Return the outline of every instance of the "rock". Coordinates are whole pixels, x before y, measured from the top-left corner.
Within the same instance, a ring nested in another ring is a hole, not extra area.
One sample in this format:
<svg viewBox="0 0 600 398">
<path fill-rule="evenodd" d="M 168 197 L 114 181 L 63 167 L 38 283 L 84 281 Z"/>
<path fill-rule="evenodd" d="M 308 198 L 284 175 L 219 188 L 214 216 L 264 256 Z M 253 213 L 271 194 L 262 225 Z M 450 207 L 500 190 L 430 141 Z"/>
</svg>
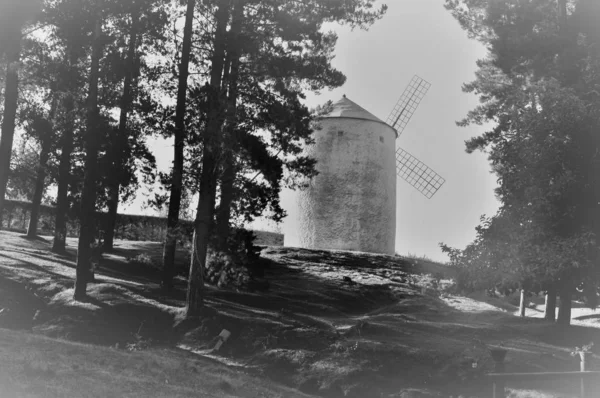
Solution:
<svg viewBox="0 0 600 398">
<path fill-rule="evenodd" d="M 356 285 L 356 282 L 351 279 L 350 277 L 346 276 L 344 276 L 343 279 L 344 282 L 350 285 Z"/>
</svg>

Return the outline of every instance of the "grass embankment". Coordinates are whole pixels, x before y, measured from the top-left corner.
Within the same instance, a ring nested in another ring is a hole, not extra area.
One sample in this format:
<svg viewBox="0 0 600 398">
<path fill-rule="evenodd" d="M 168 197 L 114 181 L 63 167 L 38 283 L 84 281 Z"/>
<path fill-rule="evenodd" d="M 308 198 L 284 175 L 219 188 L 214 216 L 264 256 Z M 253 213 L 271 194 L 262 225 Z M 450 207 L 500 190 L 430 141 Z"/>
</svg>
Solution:
<svg viewBox="0 0 600 398">
<path fill-rule="evenodd" d="M 151 266 L 160 260 L 160 244 L 141 242 L 119 242 L 116 251 L 106 256 L 94 284 L 89 285 L 90 302 L 77 304 L 71 300 L 74 271 L 74 252 L 62 257 L 49 253 L 47 241 L 28 241 L 15 234 L 0 232 L 0 291 L 8 313 L 0 318 L 0 325 L 31 330 L 48 336 L 109 346 L 114 348 L 72 344 L 29 335 L 9 335 L 13 343 L 1 345 L 15 358 L 8 369 L 15 389 L 35 383 L 17 374 L 27 369 L 47 385 L 45 378 L 56 380 L 55 396 L 81 396 L 70 391 L 90 391 L 90 396 L 120 395 L 143 396 L 203 396 L 202 390 L 219 396 L 300 396 L 299 392 L 264 384 L 266 379 L 316 395 L 330 397 L 356 397 L 483 396 L 490 391 L 481 376 L 493 368 L 487 347 L 500 344 L 508 349 L 507 371 L 576 371 L 579 363 L 569 355 L 574 346 L 600 340 L 597 320 L 589 318 L 586 326 L 561 327 L 538 319 L 521 319 L 514 316 L 515 307 L 504 302 L 448 295 L 448 268 L 433 263 L 386 256 L 270 247 L 263 252 L 263 263 L 270 288 L 259 293 L 207 288 L 207 312 L 201 321 L 177 322 L 183 305 L 185 281 L 178 278 L 175 295 L 164 297 L 159 289 L 159 271 Z M 52 350 L 35 349 L 42 353 L 56 351 L 57 362 L 33 372 L 19 347 L 35 346 L 26 339 L 39 339 L 39 347 L 52 346 Z M 566 396 L 577 391 L 575 382 L 529 386 L 538 390 L 538 397 Z M 218 352 L 207 352 L 222 329 L 230 330 L 231 337 Z M 96 385 L 92 375 L 100 370 L 118 375 L 110 385 Z M 146 265 L 126 260 L 140 253 L 146 254 Z M 153 381 L 148 390 L 136 390 L 135 382 Z M 177 346 L 203 353 L 204 357 L 177 350 Z M 71 368 L 70 351 L 79 363 Z M 62 383 L 61 376 L 82 382 Z M 560 395 L 539 392 L 544 389 L 559 391 Z M 32 396 L 51 396 L 37 389 Z M 81 389 L 58 393 L 60 387 Z M 182 388 L 173 393 L 158 388 Z M 225 368 L 205 357 L 230 365 Z M 8 368 L 0 363 L 0 372 Z"/>
</svg>

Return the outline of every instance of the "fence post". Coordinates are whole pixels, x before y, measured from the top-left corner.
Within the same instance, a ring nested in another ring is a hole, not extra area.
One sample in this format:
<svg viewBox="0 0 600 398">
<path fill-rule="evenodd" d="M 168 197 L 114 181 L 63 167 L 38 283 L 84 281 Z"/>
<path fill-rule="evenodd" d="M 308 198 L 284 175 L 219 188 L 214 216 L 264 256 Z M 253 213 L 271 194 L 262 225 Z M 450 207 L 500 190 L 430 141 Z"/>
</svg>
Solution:
<svg viewBox="0 0 600 398">
<path fill-rule="evenodd" d="M 592 352 L 579 352 L 580 358 L 580 371 L 584 373 L 587 369 L 586 370 L 588 360 L 591 356 Z M 584 377 L 582 376 L 580 380 L 580 394 L 581 398 L 586 398 L 586 382 Z"/>
<path fill-rule="evenodd" d="M 505 373 L 505 366 L 504 361 L 508 350 L 501 348 L 490 348 L 490 353 L 495 363 L 494 369 L 495 373 Z M 505 380 L 495 380 L 493 383 L 493 398 L 505 398 Z"/>
<path fill-rule="evenodd" d="M 525 298 L 526 294 L 525 293 L 525 289 L 521 289 L 520 292 L 520 301 L 519 312 L 521 317 L 525 317 L 525 311 L 526 307 L 525 302 Z"/>
</svg>

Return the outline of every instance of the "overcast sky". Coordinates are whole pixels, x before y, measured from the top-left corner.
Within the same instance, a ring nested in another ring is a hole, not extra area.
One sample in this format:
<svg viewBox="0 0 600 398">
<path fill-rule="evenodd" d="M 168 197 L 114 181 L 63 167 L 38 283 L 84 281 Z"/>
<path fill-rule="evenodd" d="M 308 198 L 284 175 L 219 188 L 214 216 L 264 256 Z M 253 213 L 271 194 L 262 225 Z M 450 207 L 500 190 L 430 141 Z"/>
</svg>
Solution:
<svg viewBox="0 0 600 398">
<path fill-rule="evenodd" d="M 343 94 L 384 121 L 413 75 L 417 74 L 433 85 L 396 143 L 443 176 L 447 183 L 429 200 L 401 179 L 397 184 L 397 214 L 396 253 L 424 255 L 436 260 L 448 260 L 438 247 L 439 241 L 461 249 L 474 238 L 475 228 L 482 214 L 493 215 L 499 205 L 493 194 L 496 183 L 484 153 L 467 154 L 464 149 L 464 140 L 483 132 L 482 127 L 459 128 L 454 124 L 478 103 L 477 97 L 461 92 L 461 84 L 474 80 L 475 61 L 485 56 L 485 47 L 469 38 L 443 6 L 444 0 L 386 0 L 389 7 L 386 16 L 367 31 L 349 29 L 332 26 L 339 35 L 334 65 L 347 76 L 347 83 L 339 89 L 323 92 L 319 95 L 308 94 L 306 104 L 311 108 L 328 100 L 338 101 Z M 153 146 L 160 167 L 164 170 L 172 160 L 172 147 L 161 144 Z M 284 208 L 292 206 L 290 192 L 282 192 L 282 203 Z M 296 227 L 290 216 L 281 227 L 282 232 Z M 125 211 L 139 213 L 139 208 L 130 207 Z"/>
</svg>

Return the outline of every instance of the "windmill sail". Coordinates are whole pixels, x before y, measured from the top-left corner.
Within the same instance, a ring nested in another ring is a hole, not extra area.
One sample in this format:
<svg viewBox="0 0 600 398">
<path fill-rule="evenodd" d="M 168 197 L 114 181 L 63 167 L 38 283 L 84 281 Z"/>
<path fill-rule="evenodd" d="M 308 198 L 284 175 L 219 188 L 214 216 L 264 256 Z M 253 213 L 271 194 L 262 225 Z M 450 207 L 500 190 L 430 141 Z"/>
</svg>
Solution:
<svg viewBox="0 0 600 398">
<path fill-rule="evenodd" d="M 406 181 L 429 199 L 439 190 L 446 180 L 411 154 L 399 147 L 396 152 L 396 161 L 397 175 Z"/>
<path fill-rule="evenodd" d="M 396 163 L 397 175 L 406 181 L 429 199 L 439 190 L 444 183 L 445 179 L 412 155 L 400 147 L 396 152 Z M 395 128 L 399 136 L 404 130 L 421 101 L 429 89 L 431 84 L 418 76 L 415 75 L 403 93 L 387 119 L 387 124 Z"/>
<path fill-rule="evenodd" d="M 418 76 L 416 74 L 411 80 L 387 119 L 387 124 L 393 127 L 397 130 L 398 135 L 401 135 L 404 129 L 408 123 L 422 99 L 430 88 L 431 84 Z"/>
</svg>

